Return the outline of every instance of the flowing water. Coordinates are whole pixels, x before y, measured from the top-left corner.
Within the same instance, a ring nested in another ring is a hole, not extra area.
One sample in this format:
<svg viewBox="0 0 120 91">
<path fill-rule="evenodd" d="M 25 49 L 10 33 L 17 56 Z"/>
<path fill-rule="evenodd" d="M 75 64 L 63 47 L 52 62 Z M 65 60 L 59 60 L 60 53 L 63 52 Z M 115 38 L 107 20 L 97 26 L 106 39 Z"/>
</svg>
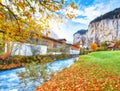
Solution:
<svg viewBox="0 0 120 91">
<path fill-rule="evenodd" d="M 17 72 L 23 71 L 26 69 L 24 68 L 16 68 L 18 69 L 13 69 L 4 71 L 0 71 L 0 91 L 32 91 L 39 85 L 41 84 L 39 83 L 36 84 L 32 83 L 30 85 L 29 84 L 27 88 L 23 90 L 23 89 L 19 87 L 23 84 L 18 83 L 20 82 L 20 81 L 16 73 Z M 55 61 L 50 65 L 47 66 L 52 70 L 57 71 L 55 72 L 60 71 L 65 68 L 68 67 L 73 64 L 76 58 L 69 58 L 71 59 L 57 60 Z"/>
</svg>

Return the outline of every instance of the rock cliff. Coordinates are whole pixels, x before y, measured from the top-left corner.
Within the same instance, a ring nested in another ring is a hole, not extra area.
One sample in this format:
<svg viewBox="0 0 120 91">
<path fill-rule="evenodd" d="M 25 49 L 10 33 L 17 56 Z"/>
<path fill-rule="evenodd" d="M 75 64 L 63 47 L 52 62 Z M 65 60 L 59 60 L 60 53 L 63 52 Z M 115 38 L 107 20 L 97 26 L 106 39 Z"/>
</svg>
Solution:
<svg viewBox="0 0 120 91">
<path fill-rule="evenodd" d="M 99 45 L 101 42 L 110 41 L 116 40 L 120 40 L 120 8 L 118 8 L 101 16 L 96 18 L 92 21 L 90 23 L 88 27 L 88 31 L 83 35 L 86 36 L 86 40 L 85 41 L 87 42 L 85 42 L 88 47 L 91 43 L 95 42 Z M 75 40 L 74 44 L 76 42 Z"/>
<path fill-rule="evenodd" d="M 94 22 L 89 24 L 88 31 L 86 34 L 86 35 L 88 38 L 88 40 L 89 44 L 93 42 L 97 42 L 95 43 L 100 44 L 101 42 L 108 41 L 119 40 L 120 38 L 120 19 L 106 19 L 102 20 L 98 22 Z"/>
<path fill-rule="evenodd" d="M 73 38 L 74 36 L 73 42 L 74 44 L 80 41 L 85 41 L 86 39 L 86 34 L 87 30 L 83 29 L 80 30 L 78 30 L 75 34 L 74 32 Z"/>
<path fill-rule="evenodd" d="M 96 18 L 92 21 L 90 23 L 88 27 L 88 33 L 87 31 L 86 35 L 88 38 L 88 45 L 94 42 L 97 42 L 95 43 L 100 44 L 102 42 L 108 41 L 119 40 L 120 38 L 120 8 L 118 8 L 105 14 L 101 16 Z"/>
</svg>

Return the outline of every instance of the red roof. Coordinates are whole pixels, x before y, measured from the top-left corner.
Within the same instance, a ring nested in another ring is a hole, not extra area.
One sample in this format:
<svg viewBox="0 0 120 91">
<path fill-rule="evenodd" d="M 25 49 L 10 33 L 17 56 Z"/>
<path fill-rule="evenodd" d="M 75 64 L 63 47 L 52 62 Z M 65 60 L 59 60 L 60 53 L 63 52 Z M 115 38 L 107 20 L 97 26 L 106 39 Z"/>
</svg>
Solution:
<svg viewBox="0 0 120 91">
<path fill-rule="evenodd" d="M 75 50 L 79 50 L 79 47 L 75 46 L 76 45 L 72 45 L 69 47 Z"/>
</svg>

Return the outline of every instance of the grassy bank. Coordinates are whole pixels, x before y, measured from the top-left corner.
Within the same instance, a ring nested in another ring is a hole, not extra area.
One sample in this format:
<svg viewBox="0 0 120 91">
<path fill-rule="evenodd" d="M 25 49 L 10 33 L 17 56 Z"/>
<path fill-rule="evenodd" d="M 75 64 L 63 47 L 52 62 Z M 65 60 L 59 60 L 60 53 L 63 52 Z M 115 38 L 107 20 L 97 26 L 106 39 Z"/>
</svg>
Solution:
<svg viewBox="0 0 120 91">
<path fill-rule="evenodd" d="M 89 54 L 90 55 L 85 55 L 80 57 L 80 60 L 83 60 L 83 63 L 85 63 L 85 65 L 97 65 L 101 67 L 101 69 L 104 69 L 108 71 L 112 70 L 114 72 L 120 76 L 120 70 L 119 72 L 120 66 L 120 51 L 100 51 L 102 52 L 97 52 Z"/>
<path fill-rule="evenodd" d="M 52 62 L 56 60 L 64 59 L 73 57 L 73 55 L 67 54 L 58 54 L 54 55 L 44 55 L 30 56 L 13 56 L 5 60 L 0 60 L 0 70 L 5 70 L 12 69 L 16 68 L 23 67 L 27 64 L 35 62 L 39 64 L 39 63 L 43 63 Z"/>
<path fill-rule="evenodd" d="M 99 52 L 94 52 L 87 55 L 80 56 L 79 60 L 73 65 L 69 68 L 64 70 L 56 75 L 49 81 L 40 86 L 35 90 L 38 91 L 120 91 L 120 70 L 119 72 L 120 66 L 120 51 L 103 51 Z"/>
</svg>

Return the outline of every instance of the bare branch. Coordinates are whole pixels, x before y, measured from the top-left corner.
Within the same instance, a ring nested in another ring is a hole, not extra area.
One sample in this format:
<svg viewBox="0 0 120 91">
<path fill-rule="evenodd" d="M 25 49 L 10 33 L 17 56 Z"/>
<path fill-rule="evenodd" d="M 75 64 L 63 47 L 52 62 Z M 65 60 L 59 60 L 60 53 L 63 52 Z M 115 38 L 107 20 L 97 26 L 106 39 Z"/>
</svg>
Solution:
<svg viewBox="0 0 120 91">
<path fill-rule="evenodd" d="M 34 10 L 34 8 L 33 8 L 28 0 L 26 0 L 26 1 L 30 7 L 33 11 L 33 15 L 35 13 Z"/>
</svg>

